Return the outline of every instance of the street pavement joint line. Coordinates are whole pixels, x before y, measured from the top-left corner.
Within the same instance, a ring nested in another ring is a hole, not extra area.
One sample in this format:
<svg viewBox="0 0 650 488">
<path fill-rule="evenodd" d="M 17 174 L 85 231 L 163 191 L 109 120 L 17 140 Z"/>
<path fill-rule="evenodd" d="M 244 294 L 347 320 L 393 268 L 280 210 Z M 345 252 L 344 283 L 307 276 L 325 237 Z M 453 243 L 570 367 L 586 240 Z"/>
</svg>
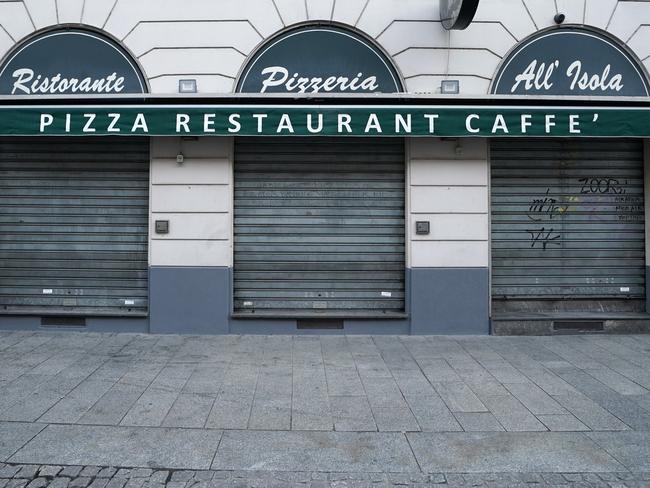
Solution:
<svg viewBox="0 0 650 488">
<path fill-rule="evenodd" d="M 42 428 L 37 431 L 34 435 L 25 442 L 17 449 L 10 454 L 10 455 L 6 457 L 5 462 L 12 458 L 16 453 L 22 449 L 33 440 L 50 425 L 48 424 L 43 424 Z M 25 423 L 23 422 L 15 422 L 18 423 Z M 37 422 L 32 422 L 35 423 Z"/>
</svg>

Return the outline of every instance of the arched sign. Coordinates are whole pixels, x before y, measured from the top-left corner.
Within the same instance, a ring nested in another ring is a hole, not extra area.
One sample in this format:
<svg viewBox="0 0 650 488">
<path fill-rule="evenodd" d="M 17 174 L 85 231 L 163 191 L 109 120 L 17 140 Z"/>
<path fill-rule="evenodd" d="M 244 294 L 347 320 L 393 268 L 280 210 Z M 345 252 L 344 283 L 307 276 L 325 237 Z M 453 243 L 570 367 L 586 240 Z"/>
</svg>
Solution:
<svg viewBox="0 0 650 488">
<path fill-rule="evenodd" d="M 402 85 L 398 74 L 391 62 L 373 43 L 355 32 L 340 27 L 320 25 L 316 26 L 306 26 L 286 32 L 274 38 L 257 52 L 247 64 L 241 75 L 237 88 L 237 92 L 254 93 L 372 93 L 376 92 L 393 93 L 402 91 Z"/>
<path fill-rule="evenodd" d="M 59 94 L 82 95 L 141 93 L 147 92 L 145 79 L 135 63 L 127 52 L 111 39 L 94 32 L 73 28 L 43 33 L 26 41 L 9 55 L 0 69 L 0 94 L 11 95 L 55 95 Z"/>
<path fill-rule="evenodd" d="M 594 30 L 578 27 L 564 27 L 539 33 L 521 43 L 507 58 L 502 64 L 493 82 L 492 94 L 531 95 L 610 96 L 646 96 L 650 94 L 649 85 L 643 68 L 638 61 L 615 41 L 607 36 Z"/>
</svg>

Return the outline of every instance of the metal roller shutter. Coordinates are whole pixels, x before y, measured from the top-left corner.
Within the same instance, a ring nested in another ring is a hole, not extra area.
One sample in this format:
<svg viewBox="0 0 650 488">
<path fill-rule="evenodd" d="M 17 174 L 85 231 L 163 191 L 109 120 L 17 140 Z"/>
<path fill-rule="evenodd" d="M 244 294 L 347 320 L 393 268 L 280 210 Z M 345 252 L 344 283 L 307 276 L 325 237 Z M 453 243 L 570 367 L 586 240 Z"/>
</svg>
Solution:
<svg viewBox="0 0 650 488">
<path fill-rule="evenodd" d="M 492 290 L 494 299 L 531 300 L 535 299 L 586 300 L 613 299 L 645 299 L 645 289 L 643 150 L 642 141 L 630 140 L 496 140 L 491 144 L 492 246 Z"/>
<path fill-rule="evenodd" d="M 148 253 L 149 143 L 147 139 L 76 138 L 0 138 L 0 298 L 0 313 L 115 315 L 145 315 L 148 308 Z"/>
<path fill-rule="evenodd" d="M 300 317 L 373 317 L 394 315 L 404 311 L 405 236 L 404 205 L 404 141 L 381 139 L 303 138 L 298 139 L 252 138 L 237 140 L 235 147 L 235 200 L 234 309 L 237 314 Z"/>
</svg>

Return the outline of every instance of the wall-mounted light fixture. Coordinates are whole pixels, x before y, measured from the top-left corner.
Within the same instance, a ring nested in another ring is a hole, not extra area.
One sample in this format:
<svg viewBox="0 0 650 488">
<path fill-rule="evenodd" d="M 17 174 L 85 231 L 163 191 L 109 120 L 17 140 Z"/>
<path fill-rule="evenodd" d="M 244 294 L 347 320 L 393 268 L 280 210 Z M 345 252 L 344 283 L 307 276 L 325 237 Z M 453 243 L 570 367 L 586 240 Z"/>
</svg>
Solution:
<svg viewBox="0 0 650 488">
<path fill-rule="evenodd" d="M 441 94 L 459 94 L 459 87 L 460 85 L 459 80 L 441 80 L 440 91 Z"/>
<path fill-rule="evenodd" d="M 197 83 L 196 79 L 179 79 L 179 87 L 178 89 L 179 93 L 197 93 Z"/>
</svg>

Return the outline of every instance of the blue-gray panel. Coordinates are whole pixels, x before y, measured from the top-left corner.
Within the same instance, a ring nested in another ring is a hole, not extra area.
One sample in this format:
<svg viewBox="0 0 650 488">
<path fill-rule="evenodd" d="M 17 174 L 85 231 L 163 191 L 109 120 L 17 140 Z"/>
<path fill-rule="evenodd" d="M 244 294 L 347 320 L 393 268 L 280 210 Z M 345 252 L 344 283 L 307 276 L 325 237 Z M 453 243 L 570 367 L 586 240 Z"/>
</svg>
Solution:
<svg viewBox="0 0 650 488">
<path fill-rule="evenodd" d="M 14 316 L 4 315 L 0 317 L 0 330 L 27 330 L 70 331 L 101 332 L 113 332 L 146 333 L 149 331 L 149 321 L 147 317 L 138 318 L 136 317 L 86 317 L 86 327 L 49 326 L 45 327 L 41 325 L 41 316 Z"/>
<path fill-rule="evenodd" d="M 276 334 L 311 335 L 374 334 L 409 335 L 409 319 L 396 320 L 390 319 L 383 320 L 379 319 L 344 319 L 344 329 L 297 329 L 297 319 L 255 319 L 245 318 L 239 319 L 233 318 L 231 324 L 231 334 Z"/>
<path fill-rule="evenodd" d="M 411 307 L 410 311 L 411 321 L 411 334 L 417 335 L 428 334 L 489 334 L 489 277 L 487 268 L 411 268 L 410 273 Z"/>
<path fill-rule="evenodd" d="M 150 267 L 150 311 L 151 325 L 150 332 L 155 333 L 216 334 L 229 334 L 229 321 L 231 298 L 231 269 L 226 267 L 212 267 L 208 268 L 192 267 Z"/>
</svg>

